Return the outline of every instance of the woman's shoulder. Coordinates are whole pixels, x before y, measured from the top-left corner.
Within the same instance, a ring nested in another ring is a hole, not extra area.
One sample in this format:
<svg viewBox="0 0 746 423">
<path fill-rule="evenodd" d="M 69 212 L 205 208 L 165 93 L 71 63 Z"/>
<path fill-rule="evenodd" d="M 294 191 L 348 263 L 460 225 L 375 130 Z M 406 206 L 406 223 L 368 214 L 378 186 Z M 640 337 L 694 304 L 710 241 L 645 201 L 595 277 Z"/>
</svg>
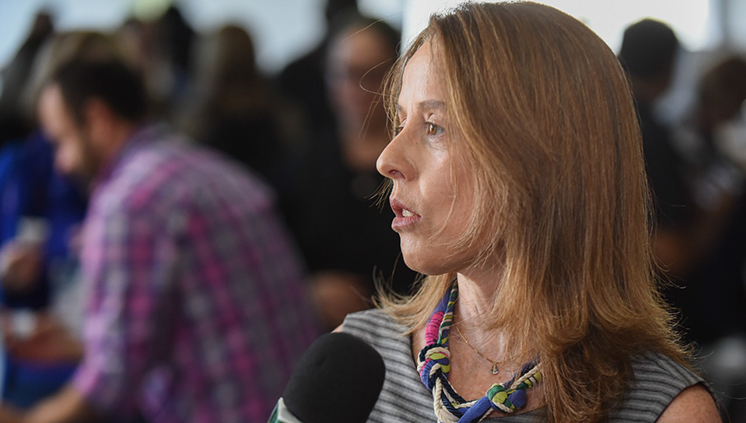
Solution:
<svg viewBox="0 0 746 423">
<path fill-rule="evenodd" d="M 385 340 L 389 341 L 408 342 L 408 338 L 404 335 L 407 331 L 406 327 L 396 322 L 393 317 L 387 314 L 381 309 L 372 309 L 351 314 L 346 317 L 342 326 L 342 331 L 346 332 L 364 339 L 370 343 L 375 344 Z"/>
<path fill-rule="evenodd" d="M 697 374 L 690 368 L 678 362 L 672 358 L 664 354 L 653 352 L 649 352 L 644 354 L 633 356 L 631 360 L 632 369 L 634 373 L 633 385 L 642 385 L 664 390 L 668 387 L 668 389 L 676 389 L 680 390 L 686 387 L 694 384 L 703 382 L 702 377 Z"/>
<path fill-rule="evenodd" d="M 610 422 L 617 422 L 633 420 L 638 421 L 656 421 L 677 396 L 686 389 L 700 384 L 706 387 L 705 381 L 691 369 L 668 356 L 660 353 L 650 352 L 632 357 L 631 362 L 633 375 L 622 401 L 614 407 L 610 415 Z"/>
<path fill-rule="evenodd" d="M 409 423 L 436 420 L 432 407 L 432 397 L 420 380 L 412 354 L 410 337 L 405 326 L 401 325 L 382 310 L 375 309 L 356 313 L 347 316 L 341 327 L 341 331 L 360 337 L 371 345 L 382 355 L 386 368 L 385 382 L 377 403 L 368 421 L 372 423 Z"/>
</svg>

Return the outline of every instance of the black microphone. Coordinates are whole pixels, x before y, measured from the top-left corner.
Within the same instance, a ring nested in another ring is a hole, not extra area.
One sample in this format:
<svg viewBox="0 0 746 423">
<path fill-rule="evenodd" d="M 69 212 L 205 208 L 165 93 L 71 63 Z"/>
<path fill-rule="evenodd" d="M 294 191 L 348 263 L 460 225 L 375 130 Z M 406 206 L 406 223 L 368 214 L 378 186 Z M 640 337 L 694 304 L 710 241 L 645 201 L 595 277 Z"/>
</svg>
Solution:
<svg viewBox="0 0 746 423">
<path fill-rule="evenodd" d="M 271 423 L 362 423 L 366 422 L 377 400 L 383 385 L 385 374 L 385 366 L 381 356 L 372 346 L 355 336 L 345 333 L 329 333 L 318 338 L 309 348 L 300 360 L 290 380 L 269 421 Z"/>
</svg>

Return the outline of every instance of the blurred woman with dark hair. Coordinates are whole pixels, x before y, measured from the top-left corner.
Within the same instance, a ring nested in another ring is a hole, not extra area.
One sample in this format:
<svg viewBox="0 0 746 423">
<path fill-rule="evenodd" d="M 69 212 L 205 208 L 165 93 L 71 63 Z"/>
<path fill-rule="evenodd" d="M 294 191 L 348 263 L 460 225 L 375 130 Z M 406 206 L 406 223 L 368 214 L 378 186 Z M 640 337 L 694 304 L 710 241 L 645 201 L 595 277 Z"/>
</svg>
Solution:
<svg viewBox="0 0 746 423">
<path fill-rule="evenodd" d="M 277 189 L 282 180 L 285 160 L 286 143 L 275 98 L 256 66 L 254 45 L 250 35 L 244 28 L 234 25 L 227 25 L 206 37 L 201 44 L 196 65 L 197 77 L 194 88 L 194 110 L 185 110 L 180 123 L 184 130 L 196 140 L 230 157 L 261 175 Z"/>
<path fill-rule="evenodd" d="M 311 273 L 312 292 L 321 317 L 330 330 L 339 325 L 346 314 L 371 307 L 376 279 L 401 294 L 409 294 L 417 275 L 401 263 L 397 236 L 389 230 L 391 215 L 373 206 L 371 198 L 385 179 L 375 170 L 376 159 L 390 140 L 386 113 L 381 100 L 381 87 L 387 72 L 396 60 L 400 34 L 385 22 L 353 14 L 341 15 L 334 23 L 325 68 L 326 89 L 335 120 L 332 125 L 325 125 L 311 138 L 295 179 L 295 206 L 286 211 Z"/>
</svg>

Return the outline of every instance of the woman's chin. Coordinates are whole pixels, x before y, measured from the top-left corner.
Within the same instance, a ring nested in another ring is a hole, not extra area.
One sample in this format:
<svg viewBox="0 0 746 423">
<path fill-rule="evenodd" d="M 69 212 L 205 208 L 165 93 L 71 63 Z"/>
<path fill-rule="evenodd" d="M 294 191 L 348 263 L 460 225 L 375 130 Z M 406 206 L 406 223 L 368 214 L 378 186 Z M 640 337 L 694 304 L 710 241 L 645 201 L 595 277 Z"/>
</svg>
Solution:
<svg viewBox="0 0 746 423">
<path fill-rule="evenodd" d="M 431 276 L 449 273 L 448 266 L 444 266 L 447 263 L 430 260 L 424 257 L 419 257 L 415 255 L 408 255 L 403 253 L 404 262 L 407 267 L 414 271 L 427 276 Z"/>
</svg>

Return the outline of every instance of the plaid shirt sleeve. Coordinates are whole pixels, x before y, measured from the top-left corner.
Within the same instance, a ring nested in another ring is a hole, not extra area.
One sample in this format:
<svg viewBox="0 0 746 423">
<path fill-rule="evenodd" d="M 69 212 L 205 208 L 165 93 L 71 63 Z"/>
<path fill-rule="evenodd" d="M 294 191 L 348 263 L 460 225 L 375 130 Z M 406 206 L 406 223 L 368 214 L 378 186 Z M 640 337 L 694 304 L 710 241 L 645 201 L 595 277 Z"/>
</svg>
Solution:
<svg viewBox="0 0 746 423">
<path fill-rule="evenodd" d="M 167 423 L 204 422 L 265 421 L 289 378 L 294 363 L 316 335 L 311 308 L 301 279 L 302 273 L 292 245 L 274 211 L 270 193 L 239 170 L 209 154 L 165 143 L 130 153 L 119 167 L 120 171 L 94 193 L 85 225 L 81 264 L 88 297 L 85 327 L 85 357 L 71 383 L 96 408 L 125 419 L 137 410 L 147 418 Z"/>
<path fill-rule="evenodd" d="M 107 202 L 100 202 L 98 209 L 92 209 L 86 225 L 82 265 L 83 276 L 89 288 L 89 295 L 85 333 L 85 358 L 73 380 L 73 386 L 95 407 L 101 410 L 115 410 L 123 417 L 135 411 L 139 386 L 143 377 L 155 359 L 157 348 L 152 348 L 155 341 L 165 335 L 163 316 L 168 309 L 168 291 L 176 270 L 177 252 L 166 228 L 159 227 L 157 218 L 144 207 L 105 207 Z"/>
</svg>

